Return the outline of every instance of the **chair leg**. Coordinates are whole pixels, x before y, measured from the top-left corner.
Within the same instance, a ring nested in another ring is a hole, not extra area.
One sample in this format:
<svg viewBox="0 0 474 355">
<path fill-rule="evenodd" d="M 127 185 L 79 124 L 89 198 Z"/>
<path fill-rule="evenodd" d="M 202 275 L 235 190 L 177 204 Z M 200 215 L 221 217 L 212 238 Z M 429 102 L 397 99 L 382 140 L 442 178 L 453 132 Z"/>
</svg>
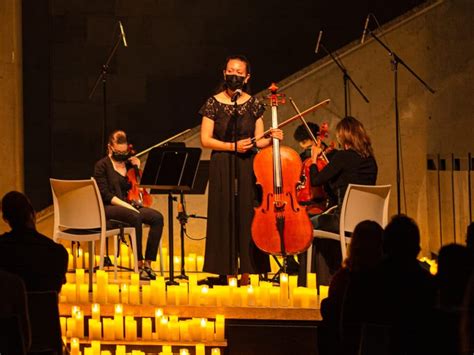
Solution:
<svg viewBox="0 0 474 355">
<path fill-rule="evenodd" d="M 94 254 L 95 256 L 94 249 L 94 244 L 93 240 L 88 242 L 89 246 L 89 292 L 92 292 L 93 290 L 92 283 L 93 285 L 93 273 L 94 265 L 93 267 L 94 261 Z"/>
<path fill-rule="evenodd" d="M 160 265 L 160 272 L 161 276 L 164 276 L 164 264 L 162 250 L 162 239 L 160 239 L 159 248 Z"/>
<path fill-rule="evenodd" d="M 137 274 L 138 272 L 138 262 L 137 247 L 136 234 L 135 229 L 133 229 L 130 234 L 130 237 L 132 245 L 132 250 L 134 258 L 134 270 Z"/>
<path fill-rule="evenodd" d="M 117 251 L 118 247 L 118 237 L 116 234 L 114 237 L 113 235 L 114 246 L 113 251 L 114 249 L 114 255 L 113 253 L 114 259 L 114 279 L 116 282 L 117 278 L 117 267 L 118 259 L 117 255 L 118 255 Z"/>
</svg>

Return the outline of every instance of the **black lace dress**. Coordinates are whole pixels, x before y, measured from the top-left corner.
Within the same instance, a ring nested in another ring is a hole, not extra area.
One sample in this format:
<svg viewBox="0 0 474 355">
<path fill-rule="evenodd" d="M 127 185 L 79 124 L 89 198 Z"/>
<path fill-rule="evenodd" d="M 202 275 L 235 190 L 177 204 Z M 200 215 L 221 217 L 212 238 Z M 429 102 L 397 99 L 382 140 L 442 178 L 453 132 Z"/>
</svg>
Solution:
<svg viewBox="0 0 474 355">
<path fill-rule="evenodd" d="M 254 245 L 251 236 L 251 226 L 256 198 L 255 178 L 253 171 L 253 163 L 254 151 L 237 154 L 236 174 L 238 179 L 237 216 L 236 239 L 232 238 L 232 204 L 233 188 L 232 180 L 234 173 L 234 153 L 227 151 L 211 151 L 208 202 L 208 213 L 205 258 L 203 271 L 216 274 L 225 275 L 240 273 L 264 273 L 270 271 L 269 258 Z M 233 120 L 234 105 L 221 103 L 211 96 L 200 109 L 200 114 L 214 121 L 213 138 L 226 142 L 233 142 L 234 118 Z M 265 109 L 263 104 L 252 96 L 248 101 L 237 106 L 237 140 L 254 137 L 255 125 L 257 119 L 261 117 Z M 235 269 L 237 264 L 240 269 Z"/>
</svg>

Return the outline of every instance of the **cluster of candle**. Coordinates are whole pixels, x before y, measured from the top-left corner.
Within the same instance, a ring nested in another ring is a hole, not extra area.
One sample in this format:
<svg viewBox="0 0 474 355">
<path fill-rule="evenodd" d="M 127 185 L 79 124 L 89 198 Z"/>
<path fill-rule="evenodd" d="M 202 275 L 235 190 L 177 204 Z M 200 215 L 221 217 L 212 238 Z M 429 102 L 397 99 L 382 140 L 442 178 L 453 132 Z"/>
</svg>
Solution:
<svg viewBox="0 0 474 355">
<path fill-rule="evenodd" d="M 215 321 L 210 321 L 205 318 L 195 318 L 183 320 L 179 320 L 177 316 L 165 316 L 162 309 L 156 309 L 154 318 L 141 317 L 141 341 L 187 341 L 191 342 L 202 341 L 225 341 L 225 336 L 224 332 L 225 326 L 225 320 L 223 315 L 216 315 Z M 137 320 L 132 316 L 124 316 L 123 305 L 119 304 L 115 305 L 114 318 L 101 318 L 99 304 L 93 304 L 91 310 L 91 317 L 88 321 L 88 338 L 91 340 L 105 340 L 109 341 L 118 340 L 137 341 Z M 67 338 L 85 338 L 85 330 L 84 313 L 79 307 L 73 306 L 71 312 L 71 317 L 60 317 L 61 333 L 65 334 Z M 156 332 L 153 332 L 153 325 Z"/>
<path fill-rule="evenodd" d="M 101 350 L 101 346 L 100 341 L 92 341 L 90 347 L 84 347 L 84 355 L 112 355 L 112 351 Z M 129 353 L 126 352 L 126 345 L 117 345 L 115 351 L 115 355 L 144 355 L 145 352 L 138 350 L 133 350 Z M 81 355 L 80 346 L 80 342 L 78 338 L 71 338 L 71 348 L 70 355 Z M 173 355 L 172 346 L 166 345 L 162 345 L 162 351 L 158 354 L 163 355 Z M 196 344 L 195 349 L 195 355 L 205 355 L 205 348 L 204 344 Z M 182 348 L 178 350 L 180 355 L 190 355 L 190 351 L 186 348 Z M 219 348 L 211 348 L 211 355 L 220 355 L 221 353 Z"/>
<path fill-rule="evenodd" d="M 89 253 L 81 248 L 78 248 L 73 254 L 70 248 L 67 248 L 69 256 L 69 262 L 68 269 L 74 269 L 74 262 L 75 264 L 75 268 L 81 269 L 88 265 L 89 261 Z M 199 272 L 203 270 L 204 258 L 202 255 L 198 255 L 194 253 L 189 253 L 185 258 L 185 272 Z M 134 268 L 134 260 L 131 253 L 131 249 L 125 244 L 120 244 L 120 249 L 119 256 L 117 259 L 117 265 L 130 268 Z M 161 256 L 163 260 L 163 266 L 164 270 L 169 270 L 169 256 L 167 248 L 163 246 Z M 179 273 L 181 269 L 181 257 L 177 255 L 173 257 L 173 264 L 175 272 Z M 160 270 L 161 266 L 160 255 L 158 255 L 157 260 L 152 262 L 152 268 L 155 270 Z M 94 259 L 96 267 L 100 262 L 100 256 L 96 254 Z M 114 264 L 115 262 L 115 255 L 110 255 L 109 257 Z"/>
<path fill-rule="evenodd" d="M 259 281 L 259 275 L 250 275 L 251 285 L 238 287 L 236 279 L 230 279 L 229 285 L 210 288 L 205 285 L 197 285 L 197 274 L 189 275 L 189 282 L 176 285 L 166 286 L 164 277 L 158 276 L 156 280 L 151 280 L 149 284 L 140 286 L 139 275 L 133 272 L 130 276 L 130 281 L 121 285 L 108 283 L 108 274 L 98 269 L 96 278 L 97 282 L 93 286 L 93 302 L 104 304 L 119 304 L 165 306 L 208 306 L 257 307 L 283 307 L 314 308 L 318 307 L 318 298 L 316 292 L 316 276 L 313 272 L 307 275 L 308 287 L 297 287 L 297 276 L 280 274 L 280 286 L 273 286 L 272 282 Z M 68 283 L 64 285 L 60 297 L 61 302 L 74 303 L 89 303 L 88 285 L 84 283 L 84 269 L 76 269 L 76 283 Z M 327 287 L 321 286 L 319 300 L 327 296 Z"/>
</svg>

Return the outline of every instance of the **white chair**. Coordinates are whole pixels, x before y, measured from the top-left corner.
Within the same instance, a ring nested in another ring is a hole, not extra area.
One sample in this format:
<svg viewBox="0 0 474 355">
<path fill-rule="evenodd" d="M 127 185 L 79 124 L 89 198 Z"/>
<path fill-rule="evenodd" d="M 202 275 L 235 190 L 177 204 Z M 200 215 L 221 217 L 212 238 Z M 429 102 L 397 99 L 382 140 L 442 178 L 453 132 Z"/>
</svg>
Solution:
<svg viewBox="0 0 474 355">
<path fill-rule="evenodd" d="M 350 243 L 351 238 L 346 236 L 346 233 L 352 233 L 358 223 L 365 220 L 371 220 L 376 222 L 384 228 L 388 222 L 388 208 L 391 185 L 363 185 L 349 184 L 345 194 L 340 213 L 339 229 L 339 233 L 335 233 L 322 230 L 313 229 L 313 238 L 330 239 L 340 241 L 341 248 L 342 260 L 346 258 L 347 252 L 347 248 L 346 244 Z M 311 272 L 312 248 L 312 243 L 308 251 L 307 273 Z"/>
<path fill-rule="evenodd" d="M 117 255 L 119 228 L 107 229 L 105 213 L 103 204 L 99 189 L 94 178 L 87 180 L 66 180 L 50 179 L 53 198 L 54 214 L 53 241 L 57 242 L 59 240 L 68 240 L 89 243 L 89 289 L 91 292 L 94 260 L 94 241 L 100 241 L 100 262 L 99 267 L 102 271 L 104 264 L 104 259 L 106 238 L 110 237 L 114 237 L 114 255 Z M 130 235 L 134 259 L 134 271 L 138 273 L 138 264 L 136 244 L 136 233 L 134 227 L 127 227 L 123 229 L 124 233 Z M 116 258 L 114 258 L 114 277 L 117 278 L 117 267 Z"/>
</svg>

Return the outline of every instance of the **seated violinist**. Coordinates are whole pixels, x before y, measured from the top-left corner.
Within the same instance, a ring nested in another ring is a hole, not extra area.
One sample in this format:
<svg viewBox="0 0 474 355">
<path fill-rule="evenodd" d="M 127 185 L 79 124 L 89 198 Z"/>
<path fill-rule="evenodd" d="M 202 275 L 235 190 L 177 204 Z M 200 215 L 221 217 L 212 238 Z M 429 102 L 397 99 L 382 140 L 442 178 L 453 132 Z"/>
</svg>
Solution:
<svg viewBox="0 0 474 355">
<path fill-rule="evenodd" d="M 107 148 L 108 152 L 107 156 L 98 161 L 95 165 L 94 172 L 94 177 L 96 180 L 104 203 L 106 218 L 121 221 L 130 226 L 135 227 L 136 231 L 138 264 L 141 280 L 146 280 L 155 279 L 156 275 L 151 266 L 151 262 L 156 260 L 160 240 L 163 228 L 163 218 L 162 214 L 154 209 L 148 207 L 144 207 L 139 203 L 129 200 L 128 196 L 132 186 L 127 174 L 131 168 L 135 170 L 140 167 L 140 161 L 137 157 L 131 156 L 125 131 L 115 130 L 109 137 Z M 142 245 L 142 237 L 143 233 L 142 222 L 150 226 L 145 256 L 143 256 Z"/>
<path fill-rule="evenodd" d="M 323 123 L 321 130 L 317 123 L 307 122 L 307 125 L 312 133 L 310 134 L 305 124 L 299 125 L 294 132 L 294 138 L 303 150 L 300 154 L 301 159 L 303 163 L 303 167 L 301 179 L 302 184 L 298 189 L 297 197 L 300 204 L 305 206 L 310 217 L 320 213 L 327 209 L 330 205 L 330 201 L 336 200 L 331 198 L 332 192 L 328 185 L 315 187 L 310 185 L 310 167 L 313 163 L 312 158 L 312 147 L 320 144 L 325 152 L 325 156 L 323 164 L 327 165 L 332 156 L 335 152 L 332 148 L 327 146 L 322 140 L 327 132 L 327 123 Z"/>
<path fill-rule="evenodd" d="M 375 185 L 378 169 L 370 139 L 362 123 L 353 117 L 348 116 L 342 119 L 336 126 L 336 137 L 343 150 L 339 150 L 334 154 L 329 163 L 324 169 L 319 170 L 316 163 L 317 159 L 322 153 L 322 148 L 316 145 L 312 146 L 312 159 L 313 163 L 310 168 L 310 180 L 312 186 L 321 186 L 327 183 L 335 194 L 337 207 L 332 214 L 322 214 L 311 217 L 314 228 L 339 233 L 339 223 L 340 209 L 348 184 Z M 330 277 L 340 268 L 342 260 L 339 241 L 327 239 L 316 239 L 315 241 L 319 268 L 318 279 L 322 285 L 329 285 Z"/>
</svg>

